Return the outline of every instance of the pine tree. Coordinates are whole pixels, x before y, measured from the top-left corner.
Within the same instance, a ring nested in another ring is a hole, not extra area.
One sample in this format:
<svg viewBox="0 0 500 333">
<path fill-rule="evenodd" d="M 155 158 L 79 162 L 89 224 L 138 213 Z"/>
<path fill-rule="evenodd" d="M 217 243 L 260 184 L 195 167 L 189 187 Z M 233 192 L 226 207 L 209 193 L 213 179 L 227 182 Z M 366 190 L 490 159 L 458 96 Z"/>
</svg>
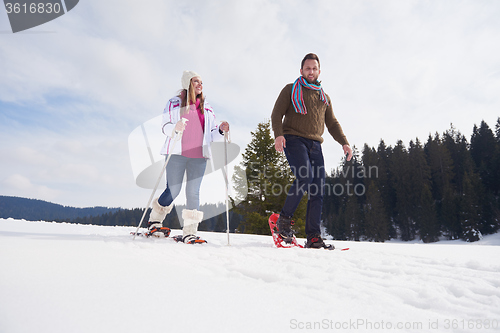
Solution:
<svg viewBox="0 0 500 333">
<path fill-rule="evenodd" d="M 450 157 L 453 162 L 453 169 L 454 171 L 453 176 L 450 180 L 457 192 L 461 192 L 463 189 L 463 178 L 466 172 L 471 172 L 474 168 L 474 163 L 471 156 L 467 139 L 451 125 L 450 130 L 446 131 L 443 135 L 442 143 L 450 154 Z"/>
<path fill-rule="evenodd" d="M 367 240 L 381 242 L 390 239 L 390 221 L 380 188 L 380 186 L 388 188 L 386 161 L 381 162 L 381 157 L 375 149 L 365 144 L 362 155 L 363 166 L 366 171 L 365 179 L 366 193 L 366 199 L 363 206 L 364 214 L 364 235 Z M 379 148 L 386 150 L 384 143 L 381 141 Z"/>
<path fill-rule="evenodd" d="M 440 224 L 437 219 L 437 214 L 435 208 L 434 201 L 432 197 L 431 191 L 428 186 L 422 186 L 421 199 L 422 210 L 418 214 L 420 239 L 425 243 L 436 242 L 439 240 L 439 236 L 441 233 L 441 228 Z"/>
<path fill-rule="evenodd" d="M 432 182 L 432 196 L 436 204 L 438 220 L 442 223 L 445 233 L 449 239 L 456 239 L 460 237 L 461 233 L 461 228 L 458 216 L 458 200 L 457 193 L 453 186 L 452 181 L 455 175 L 453 172 L 453 161 L 447 148 L 442 143 L 440 136 L 436 133 L 434 138 L 429 135 L 428 140 L 424 148 L 427 157 L 427 161 L 430 169 Z"/>
<path fill-rule="evenodd" d="M 475 125 L 474 125 L 470 148 L 471 155 L 479 171 L 480 176 L 487 191 L 490 191 L 495 194 L 498 194 L 500 190 L 500 176 L 496 164 L 500 157 L 499 158 L 500 153 L 496 139 L 492 131 L 486 123 L 483 120 L 479 128 Z"/>
<path fill-rule="evenodd" d="M 393 176 L 393 180 L 396 197 L 395 215 L 394 218 L 396 224 L 399 229 L 402 240 L 407 241 L 415 239 L 416 233 L 416 227 L 414 218 L 412 216 L 412 205 L 411 198 L 412 190 L 410 186 L 410 165 L 408 153 L 402 141 L 398 141 L 397 145 L 394 147 L 390 162 L 391 162 L 390 169 Z"/>
<path fill-rule="evenodd" d="M 345 231 L 347 239 L 350 240 L 359 241 L 363 235 L 362 224 L 361 225 L 362 218 L 360 206 L 358 200 L 358 196 L 354 195 L 348 195 L 347 199 L 343 210 L 342 219 L 345 225 Z"/>
<path fill-rule="evenodd" d="M 387 215 L 383 204 L 382 197 L 374 179 L 369 181 L 366 196 L 366 202 L 364 206 L 365 230 L 365 239 L 377 242 L 383 242 L 390 239 L 389 230 L 390 221 Z"/>
<path fill-rule="evenodd" d="M 388 218 L 393 221 L 395 216 L 396 196 L 393 185 L 392 176 L 390 168 L 390 162 L 393 151 L 391 146 L 386 146 L 385 142 L 381 140 L 377 149 L 378 162 L 377 164 L 377 182 L 381 195 L 381 196 Z M 389 226 L 389 233 L 391 238 L 397 238 L 397 233 L 392 222 Z"/>
<path fill-rule="evenodd" d="M 493 132 L 486 123 L 482 121 L 480 127 L 474 126 L 473 133 L 471 139 L 470 152 L 478 171 L 477 172 L 480 178 L 482 189 L 482 196 L 478 198 L 481 212 L 480 231 L 484 234 L 492 233 L 499 229 L 499 220 L 500 214 L 498 211 L 499 207 L 498 200 L 500 193 L 500 147 Z M 474 172 L 470 172 L 470 176 L 473 181 L 474 178 Z"/>
<path fill-rule="evenodd" d="M 462 232 L 462 238 L 468 242 L 473 242 L 483 238 L 480 229 L 481 216 L 479 200 L 480 195 L 479 181 L 478 177 L 471 177 L 467 172 L 464 177 L 464 190 L 460 206 L 460 220 Z"/>
<path fill-rule="evenodd" d="M 496 223 L 497 227 L 499 227 L 500 221 L 500 194 L 498 191 L 494 194 L 495 196 L 494 201 L 496 201 L 495 209 L 496 213 Z M 495 130 L 497 145 L 497 151 L 500 151 L 500 116 L 497 120 L 496 127 L 496 132 Z M 495 170 L 500 170 L 500 154 L 499 152 L 496 156 L 495 166 Z M 500 176 L 497 171 L 497 178 L 496 180 L 497 190 L 499 190 L 500 184 Z"/>
<path fill-rule="evenodd" d="M 245 174 L 245 178 L 237 178 L 242 172 L 235 172 L 235 176 L 233 180 L 237 194 L 242 196 L 238 198 L 243 200 L 242 205 L 247 213 L 251 211 L 264 215 L 272 208 L 269 204 L 270 195 L 276 176 L 277 166 L 284 163 L 283 158 L 274 148 L 274 142 L 270 133 L 270 126 L 269 122 L 263 122 L 258 124 L 257 130 L 251 133 L 252 139 L 242 155 L 243 159 L 241 166 L 237 166 L 237 171 L 242 170 Z M 248 194 L 241 190 L 248 186 Z"/>
<path fill-rule="evenodd" d="M 340 201 L 340 215 L 339 222 L 343 224 L 343 231 L 347 239 L 359 240 L 363 234 L 363 224 L 362 207 L 366 190 L 364 184 L 365 171 L 361 163 L 358 150 L 353 145 L 353 158 L 349 161 L 343 160 L 341 167 L 337 170 L 336 175 L 339 180 L 338 187 L 341 191 L 335 189 L 334 192 L 341 196 Z"/>
<path fill-rule="evenodd" d="M 500 117 L 498 117 L 497 122 L 495 127 L 496 129 L 495 134 L 497 142 L 498 143 L 500 144 Z"/>
<path fill-rule="evenodd" d="M 431 192 L 430 169 L 427 163 L 423 147 L 417 137 L 415 142 L 411 141 L 409 151 L 410 172 L 409 179 L 409 185 L 412 190 L 410 196 L 410 213 L 411 219 L 415 221 L 416 227 L 419 231 L 420 237 L 424 242 L 433 242 L 437 241 L 440 234 L 436 212 Z"/>
<path fill-rule="evenodd" d="M 331 174 L 327 176 L 325 182 L 325 192 L 322 215 L 323 217 L 323 223 L 328 233 L 336 240 L 346 240 L 345 230 L 345 226 L 341 218 L 341 214 L 340 214 L 342 203 L 341 192 L 337 189 L 343 189 L 343 186 L 340 182 L 339 173 L 333 170 Z"/>
</svg>

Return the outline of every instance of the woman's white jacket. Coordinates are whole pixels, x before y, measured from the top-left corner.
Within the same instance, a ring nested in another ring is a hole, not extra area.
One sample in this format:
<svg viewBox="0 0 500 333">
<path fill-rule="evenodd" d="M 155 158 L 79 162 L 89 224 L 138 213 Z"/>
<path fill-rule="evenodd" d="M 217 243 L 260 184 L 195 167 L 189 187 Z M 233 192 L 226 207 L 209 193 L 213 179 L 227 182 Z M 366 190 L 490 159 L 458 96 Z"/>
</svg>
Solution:
<svg viewBox="0 0 500 333">
<path fill-rule="evenodd" d="M 181 98 L 177 96 L 169 100 L 164 110 L 162 120 L 162 131 L 167 137 L 160 153 L 164 155 L 173 154 L 181 154 L 182 150 L 182 140 L 178 140 L 174 145 L 175 136 L 174 127 L 181 118 L 180 114 L 181 112 Z M 204 104 L 204 124 L 203 147 L 203 156 L 206 158 L 211 159 L 212 155 L 210 143 L 214 141 L 220 141 L 223 139 L 223 135 L 219 131 L 219 126 L 216 124 L 215 115 L 211 106 L 205 101 Z"/>
</svg>

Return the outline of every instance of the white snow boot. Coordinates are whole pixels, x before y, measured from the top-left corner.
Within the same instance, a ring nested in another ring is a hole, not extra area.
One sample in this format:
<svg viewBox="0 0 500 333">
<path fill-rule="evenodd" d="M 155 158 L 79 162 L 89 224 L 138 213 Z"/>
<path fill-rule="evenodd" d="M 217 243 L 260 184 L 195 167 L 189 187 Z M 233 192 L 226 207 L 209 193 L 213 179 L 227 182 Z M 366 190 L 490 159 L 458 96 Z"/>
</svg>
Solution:
<svg viewBox="0 0 500 333">
<path fill-rule="evenodd" d="M 152 210 L 149 217 L 148 227 L 148 231 L 147 236 L 164 237 L 168 237 L 170 234 L 170 228 L 163 227 L 163 222 L 167 214 L 170 213 L 173 207 L 173 203 L 168 206 L 161 206 L 158 202 L 158 198 L 153 200 L 152 206 Z"/>
<path fill-rule="evenodd" d="M 193 210 L 184 209 L 182 213 L 182 217 L 184 221 L 183 230 L 183 235 L 182 242 L 189 244 L 202 243 L 206 243 L 206 241 L 201 239 L 196 235 L 199 223 L 203 220 L 203 212 L 195 209 Z"/>
</svg>

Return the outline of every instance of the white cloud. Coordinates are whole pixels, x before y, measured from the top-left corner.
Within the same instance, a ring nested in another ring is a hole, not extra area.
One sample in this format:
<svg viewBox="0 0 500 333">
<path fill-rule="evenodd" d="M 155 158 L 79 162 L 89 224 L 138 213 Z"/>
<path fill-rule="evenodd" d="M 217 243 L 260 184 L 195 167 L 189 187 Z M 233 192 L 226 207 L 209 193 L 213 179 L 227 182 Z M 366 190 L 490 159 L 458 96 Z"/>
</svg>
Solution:
<svg viewBox="0 0 500 333">
<path fill-rule="evenodd" d="M 31 189 L 33 185 L 29 179 L 21 175 L 17 174 L 13 174 L 5 179 L 3 182 L 4 185 L 12 189 L 19 190 L 27 190 Z"/>
<path fill-rule="evenodd" d="M 59 197 L 60 191 L 54 189 L 43 185 L 33 184 L 30 179 L 22 175 L 18 174 L 12 174 L 5 179 L 1 182 L 3 190 L 2 195 L 19 196 L 30 198 L 43 198 L 44 200 L 51 201 Z"/>
</svg>

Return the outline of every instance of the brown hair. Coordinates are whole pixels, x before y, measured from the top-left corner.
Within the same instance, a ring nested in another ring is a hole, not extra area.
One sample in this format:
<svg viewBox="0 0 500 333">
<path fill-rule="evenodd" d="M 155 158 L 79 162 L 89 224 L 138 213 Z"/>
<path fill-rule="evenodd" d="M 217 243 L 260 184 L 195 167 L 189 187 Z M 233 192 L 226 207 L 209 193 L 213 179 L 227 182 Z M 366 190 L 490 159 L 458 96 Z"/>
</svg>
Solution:
<svg viewBox="0 0 500 333">
<path fill-rule="evenodd" d="M 319 58 L 316 54 L 312 53 L 308 53 L 303 59 L 301 63 L 301 69 L 303 69 L 304 64 L 306 60 L 310 59 L 312 60 L 316 60 L 318 63 L 318 67 L 320 67 L 320 62 Z"/>
<path fill-rule="evenodd" d="M 178 95 L 181 99 L 181 115 L 184 115 L 187 110 L 186 105 L 188 105 L 188 98 L 189 100 L 189 105 L 197 103 L 196 102 L 197 98 L 200 98 L 200 105 L 201 113 L 204 114 L 204 102 L 205 96 L 204 98 L 203 92 L 196 96 L 195 93 L 194 87 L 192 81 L 190 81 L 189 94 L 189 96 L 187 96 L 188 92 L 186 89 L 182 89 Z"/>
</svg>

